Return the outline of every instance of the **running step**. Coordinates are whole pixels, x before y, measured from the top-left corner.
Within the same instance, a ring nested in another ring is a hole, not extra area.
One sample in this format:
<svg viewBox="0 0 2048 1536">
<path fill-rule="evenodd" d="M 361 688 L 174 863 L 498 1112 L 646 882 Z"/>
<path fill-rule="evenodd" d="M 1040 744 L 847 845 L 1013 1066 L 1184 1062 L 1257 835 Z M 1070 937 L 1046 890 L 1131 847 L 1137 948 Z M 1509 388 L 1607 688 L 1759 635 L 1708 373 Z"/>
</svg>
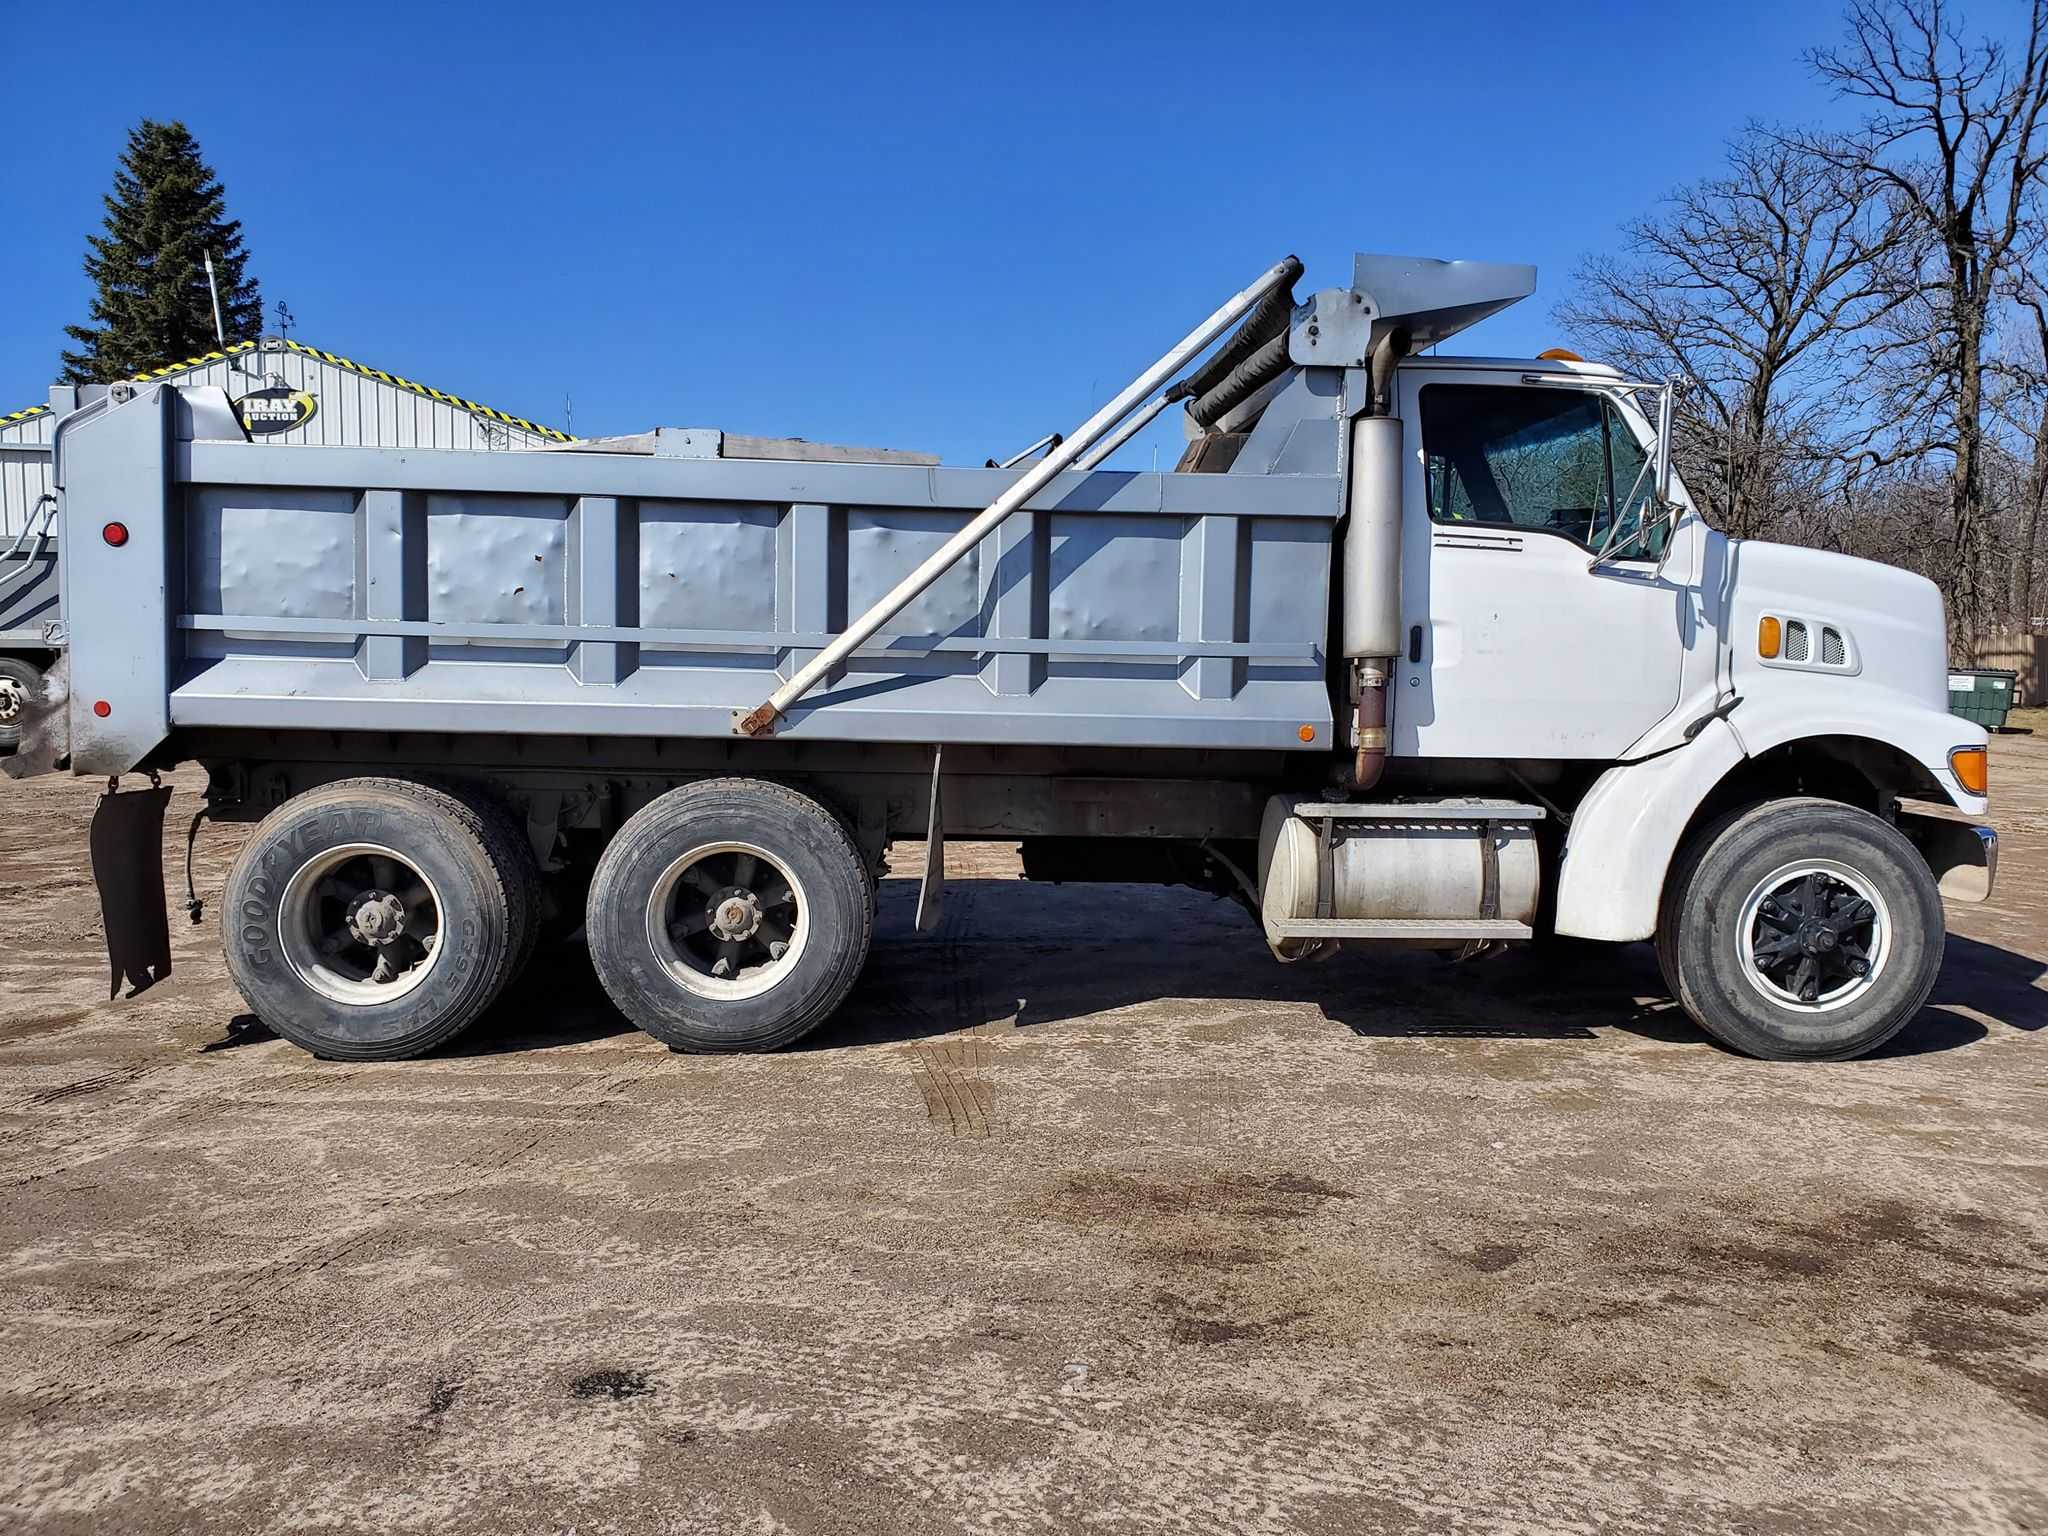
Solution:
<svg viewBox="0 0 2048 1536">
<path fill-rule="evenodd" d="M 1292 814 L 1308 820 L 1326 819 L 1463 823 L 1480 822 L 1531 822 L 1543 820 L 1547 814 L 1544 807 L 1513 802 L 1472 799 L 1447 799 L 1392 802 L 1303 800 L 1295 804 Z"/>
<path fill-rule="evenodd" d="M 1268 926 L 1275 937 L 1309 939 L 1416 940 L 1432 939 L 1526 941 L 1534 937 L 1531 925 L 1507 919 L 1388 919 L 1294 918 L 1272 920 Z"/>
</svg>

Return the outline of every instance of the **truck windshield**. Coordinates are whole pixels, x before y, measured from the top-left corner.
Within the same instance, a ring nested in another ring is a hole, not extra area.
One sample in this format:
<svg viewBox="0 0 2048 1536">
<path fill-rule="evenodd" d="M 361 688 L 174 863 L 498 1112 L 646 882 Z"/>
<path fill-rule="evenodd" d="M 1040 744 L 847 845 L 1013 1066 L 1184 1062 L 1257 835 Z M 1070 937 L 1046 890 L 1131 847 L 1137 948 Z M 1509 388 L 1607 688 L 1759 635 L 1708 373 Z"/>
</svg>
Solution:
<svg viewBox="0 0 2048 1536">
<path fill-rule="evenodd" d="M 1617 497 L 1642 501 L 1650 489 L 1642 472 L 1647 452 L 1611 403 L 1600 394 L 1548 387 L 1429 385 L 1419 395 L 1430 512 L 1435 521 L 1509 525 L 1561 534 L 1597 550 L 1613 529 Z M 1625 508 L 1630 520 L 1640 515 L 1639 507 Z"/>
</svg>

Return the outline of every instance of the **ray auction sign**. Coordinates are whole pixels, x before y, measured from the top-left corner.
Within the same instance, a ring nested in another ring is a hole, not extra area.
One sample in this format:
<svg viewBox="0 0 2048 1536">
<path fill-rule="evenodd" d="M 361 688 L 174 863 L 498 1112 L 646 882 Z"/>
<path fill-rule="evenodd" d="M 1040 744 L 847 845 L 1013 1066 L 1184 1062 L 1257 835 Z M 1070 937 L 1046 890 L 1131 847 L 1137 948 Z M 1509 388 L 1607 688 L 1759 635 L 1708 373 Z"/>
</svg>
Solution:
<svg viewBox="0 0 2048 1536">
<path fill-rule="evenodd" d="M 245 429 L 253 436 L 276 435 L 306 425 L 317 412 L 317 401 L 310 392 L 279 386 L 252 391 L 234 402 L 237 414 Z"/>
</svg>

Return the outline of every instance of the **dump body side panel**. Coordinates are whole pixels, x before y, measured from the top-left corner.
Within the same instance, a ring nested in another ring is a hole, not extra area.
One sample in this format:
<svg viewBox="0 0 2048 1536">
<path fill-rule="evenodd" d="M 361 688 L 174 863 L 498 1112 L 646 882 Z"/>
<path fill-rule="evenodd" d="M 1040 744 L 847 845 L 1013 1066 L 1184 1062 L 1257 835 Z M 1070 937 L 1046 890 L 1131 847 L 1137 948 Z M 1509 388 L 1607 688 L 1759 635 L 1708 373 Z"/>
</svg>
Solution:
<svg viewBox="0 0 2048 1536">
<path fill-rule="evenodd" d="M 880 465 L 174 442 L 162 472 L 151 471 L 148 434 L 125 419 L 166 408 L 141 399 L 108 412 L 68 456 L 86 492 L 68 488 L 65 522 L 75 544 L 107 507 L 158 501 L 158 517 L 132 516 L 138 548 L 102 552 L 104 646 L 124 651 L 74 665 L 75 734 L 102 664 L 157 701 L 169 727 L 730 737 L 733 721 L 1012 481 L 1014 472 Z M 1343 500 L 1333 463 L 1327 476 L 1067 474 L 947 573 L 789 717 L 781 733 L 796 739 L 1329 750 L 1334 744 L 1325 664 L 1332 529 Z M 161 603 L 168 621 L 168 689 L 157 689 L 149 645 L 130 655 L 126 641 Z"/>
</svg>

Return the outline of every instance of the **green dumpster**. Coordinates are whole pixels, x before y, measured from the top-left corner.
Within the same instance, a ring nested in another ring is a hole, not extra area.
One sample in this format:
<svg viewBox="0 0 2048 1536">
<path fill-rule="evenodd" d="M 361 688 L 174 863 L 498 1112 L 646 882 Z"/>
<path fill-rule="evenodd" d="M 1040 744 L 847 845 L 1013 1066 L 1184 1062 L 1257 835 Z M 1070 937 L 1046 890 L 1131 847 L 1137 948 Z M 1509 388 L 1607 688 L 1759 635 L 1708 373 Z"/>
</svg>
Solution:
<svg viewBox="0 0 2048 1536">
<path fill-rule="evenodd" d="M 2013 705 L 2017 676 L 2016 671 L 1989 669 L 1951 669 L 1948 679 L 1950 712 L 1995 731 L 2002 728 Z"/>
</svg>

